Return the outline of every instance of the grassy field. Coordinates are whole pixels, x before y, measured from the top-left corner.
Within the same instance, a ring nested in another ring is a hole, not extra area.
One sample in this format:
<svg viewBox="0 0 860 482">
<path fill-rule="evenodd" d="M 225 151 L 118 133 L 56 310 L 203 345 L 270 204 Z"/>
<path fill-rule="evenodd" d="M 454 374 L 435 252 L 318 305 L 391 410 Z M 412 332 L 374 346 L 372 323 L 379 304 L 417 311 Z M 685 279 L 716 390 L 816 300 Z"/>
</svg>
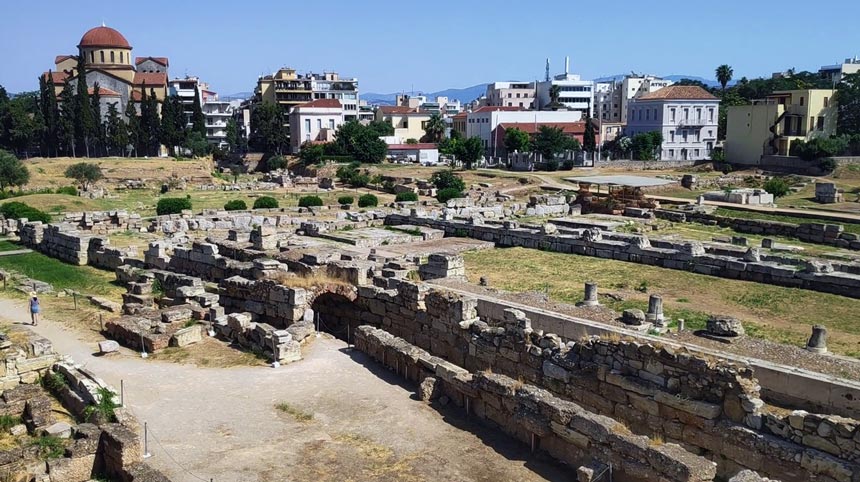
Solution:
<svg viewBox="0 0 860 482">
<path fill-rule="evenodd" d="M 212 161 L 208 159 L 177 160 L 170 158 L 74 158 L 62 157 L 60 158 L 34 158 L 24 161 L 30 172 L 31 176 L 27 189 L 35 189 L 49 187 L 53 188 L 74 184 L 71 180 L 64 176 L 65 170 L 71 165 L 81 162 L 95 163 L 100 166 L 104 175 L 104 183 L 113 184 L 128 179 L 141 179 L 145 180 L 154 187 L 159 187 L 162 182 L 173 176 L 183 177 L 194 183 L 212 182 Z"/>
<path fill-rule="evenodd" d="M 761 212 L 738 210 L 729 208 L 719 207 L 715 212 L 716 215 L 742 219 L 753 219 L 774 221 L 798 224 L 805 223 L 812 223 L 816 222 L 842 224 L 845 228 L 845 232 L 860 234 L 860 224 L 847 223 L 843 222 L 830 221 L 822 219 L 796 217 L 787 215 L 771 214 Z"/>
<path fill-rule="evenodd" d="M 831 332 L 830 347 L 833 352 L 860 358 L 860 327 L 853 318 L 860 301 L 850 298 L 804 290 L 712 277 L 688 272 L 641 265 L 619 261 L 517 248 L 471 251 L 464 254 L 469 279 L 475 281 L 482 276 L 487 277 L 491 285 L 509 291 L 546 291 L 552 299 L 573 304 L 582 300 L 584 281 L 596 281 L 603 292 L 611 291 L 622 295 L 623 301 L 604 300 L 610 307 L 617 310 L 632 308 L 646 309 L 649 294 L 660 294 L 664 300 L 665 311 L 670 318 L 684 318 L 688 327 L 695 329 L 703 327 L 708 314 L 724 314 L 739 317 L 751 335 L 796 345 L 805 345 L 812 324 L 824 323 Z"/>
<path fill-rule="evenodd" d="M 115 279 L 114 273 L 100 270 L 87 266 L 74 266 L 36 252 L 24 254 L 7 256 L 0 256 L 0 269 L 15 271 L 28 277 L 49 283 L 57 290 L 72 289 L 85 294 L 114 295 L 125 291 L 112 283 Z"/>
</svg>

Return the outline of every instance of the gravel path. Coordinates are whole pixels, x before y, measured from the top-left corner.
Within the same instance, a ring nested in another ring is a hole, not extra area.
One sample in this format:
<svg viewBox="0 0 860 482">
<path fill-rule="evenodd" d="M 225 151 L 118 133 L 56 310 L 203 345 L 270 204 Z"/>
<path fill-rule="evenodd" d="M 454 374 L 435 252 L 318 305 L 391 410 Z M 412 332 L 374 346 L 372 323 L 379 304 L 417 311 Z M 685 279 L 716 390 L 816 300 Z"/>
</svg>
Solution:
<svg viewBox="0 0 860 482">
<path fill-rule="evenodd" d="M 304 360 L 275 369 L 262 367 L 208 368 L 141 359 L 138 354 L 125 350 L 115 357 L 95 357 L 96 342 L 80 340 L 78 334 L 50 320 L 51 313 L 44 314 L 48 318 L 33 330 L 53 341 L 56 350 L 69 355 L 117 388 L 124 379 L 126 403 L 142 422 L 147 422 L 150 430 L 150 463 L 177 482 L 215 481 L 220 482 L 403 481 L 512 481 L 573 480 L 570 470 L 529 455 L 528 448 L 499 432 L 476 425 L 454 407 L 437 410 L 413 398 L 413 387 L 402 385 L 402 380 L 338 341 L 324 336 L 314 340 Z M 6 318 L 18 322 L 28 319 L 24 304 L 0 298 L 0 309 Z M 283 402 L 302 413 L 312 414 L 313 419 L 304 422 L 274 407 Z"/>
</svg>

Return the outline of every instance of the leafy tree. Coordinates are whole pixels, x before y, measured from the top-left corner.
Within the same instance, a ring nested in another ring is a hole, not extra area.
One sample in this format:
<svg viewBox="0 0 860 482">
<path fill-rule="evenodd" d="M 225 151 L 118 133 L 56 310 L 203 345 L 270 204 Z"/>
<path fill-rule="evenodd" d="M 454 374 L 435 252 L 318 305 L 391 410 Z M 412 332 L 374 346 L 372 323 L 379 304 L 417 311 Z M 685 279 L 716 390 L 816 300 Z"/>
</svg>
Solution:
<svg viewBox="0 0 860 482">
<path fill-rule="evenodd" d="M 27 184 L 30 176 L 29 172 L 25 165 L 13 154 L 7 151 L 0 150 L 0 191 L 4 191 L 8 187 L 20 187 Z"/>
<path fill-rule="evenodd" d="M 0 205 L 0 214 L 6 219 L 26 219 L 30 221 L 40 221 L 44 223 L 49 223 L 51 219 L 50 215 L 46 213 L 21 202 L 13 201 Z M 0 151 L 0 158 L 2 158 L 2 151 Z"/>
<path fill-rule="evenodd" d="M 267 154 L 280 154 L 286 150 L 289 144 L 289 132 L 285 124 L 285 114 L 282 107 L 278 103 L 265 102 L 253 109 L 251 116 L 251 130 L 250 143 L 254 148 Z"/>
<path fill-rule="evenodd" d="M 835 99 L 837 103 L 837 111 L 838 115 L 837 124 L 837 130 L 839 134 L 860 134 L 860 72 L 844 76 L 837 86 Z"/>
<path fill-rule="evenodd" d="M 466 185 L 462 178 L 453 171 L 454 170 L 448 170 L 436 171 L 431 175 L 430 182 L 432 184 L 439 190 L 450 188 L 453 188 L 460 192 L 465 191 Z"/>
<path fill-rule="evenodd" d="M 142 150 L 141 145 L 142 135 L 140 121 L 135 104 L 133 100 L 129 100 L 126 110 L 127 122 L 127 134 L 128 142 L 127 146 L 130 146 L 134 153 L 137 158 L 139 149 Z"/>
<path fill-rule="evenodd" d="M 160 139 L 162 144 L 168 147 L 171 153 L 175 153 L 175 148 L 184 145 L 186 138 L 186 120 L 182 103 L 178 96 L 172 95 L 165 99 L 162 104 L 160 130 Z"/>
<path fill-rule="evenodd" d="M 475 136 L 465 140 L 462 145 L 462 148 L 459 156 L 464 164 L 466 169 L 472 169 L 474 164 L 484 156 L 484 149 L 483 144 L 480 138 Z"/>
<path fill-rule="evenodd" d="M 236 152 L 239 147 L 239 140 L 240 138 L 238 126 L 235 119 L 231 118 L 227 120 L 226 131 L 226 140 L 228 147 L 231 152 Z"/>
<path fill-rule="evenodd" d="M 587 152 L 592 153 L 597 150 L 595 128 L 594 130 L 594 125 L 590 116 L 587 116 L 585 122 L 586 122 L 584 131 L 583 138 L 582 148 Z"/>
<path fill-rule="evenodd" d="M 303 165 L 309 165 L 318 164 L 322 162 L 325 156 L 325 146 L 321 144 L 316 144 L 305 142 L 302 146 L 299 153 L 299 158 Z"/>
<path fill-rule="evenodd" d="M 774 177 L 765 182 L 763 186 L 763 189 L 775 197 L 782 197 L 786 195 L 790 192 L 790 187 L 788 183 L 782 178 Z"/>
<path fill-rule="evenodd" d="M 394 128 L 392 124 L 388 122 L 374 120 L 369 123 L 367 127 L 373 131 L 379 137 L 394 136 Z"/>
<path fill-rule="evenodd" d="M 128 128 L 119 115 L 116 104 L 111 102 L 108 106 L 107 116 L 105 122 L 106 145 L 108 150 L 108 155 L 118 152 L 124 155 L 125 149 L 129 142 Z"/>
<path fill-rule="evenodd" d="M 199 88 L 195 88 L 195 94 L 192 106 L 191 122 L 192 124 L 192 132 L 198 132 L 204 139 L 206 135 L 205 116 L 202 110 L 202 104 L 201 102 Z"/>
<path fill-rule="evenodd" d="M 397 202 L 415 202 L 419 200 L 418 196 L 415 192 L 409 191 L 405 191 L 407 192 L 402 192 L 397 194 L 395 200 Z"/>
<path fill-rule="evenodd" d="M 210 146 L 205 137 L 205 136 L 194 130 L 187 136 L 184 147 L 190 151 L 194 157 L 201 157 L 207 155 L 210 149 Z"/>
<path fill-rule="evenodd" d="M 662 149 L 662 144 L 663 140 L 662 135 L 658 130 L 650 132 L 638 134 L 632 138 L 631 145 L 634 159 L 641 160 L 653 160 L 659 156 Z"/>
<path fill-rule="evenodd" d="M 65 177 L 76 180 L 81 187 L 83 191 L 87 191 L 90 185 L 100 180 L 104 177 L 101 169 L 99 165 L 93 163 L 81 162 L 69 166 L 64 173 Z"/>
<path fill-rule="evenodd" d="M 732 79 L 733 75 L 733 71 L 732 67 L 726 64 L 724 64 L 717 67 L 715 71 L 716 78 L 720 84 L 722 88 L 723 92 L 725 92 L 727 85 Z"/>
<path fill-rule="evenodd" d="M 443 139 L 438 145 L 438 149 L 441 154 L 457 159 L 461 155 L 463 147 L 463 139 L 457 131 L 451 131 L 452 137 Z"/>
<path fill-rule="evenodd" d="M 190 197 L 186 197 L 182 198 L 161 198 L 158 202 L 156 208 L 157 215 L 178 214 L 185 210 L 191 210 L 192 208 Z"/>
<path fill-rule="evenodd" d="M 274 209 L 279 207 L 279 202 L 274 198 L 270 196 L 261 196 L 256 199 L 253 205 L 253 209 Z M 299 206 L 302 206 L 302 199 L 306 199 L 302 197 L 299 201 Z M 310 197 L 317 197 L 315 196 L 307 196 Z"/>
<path fill-rule="evenodd" d="M 552 85 L 549 90 L 550 104 L 553 105 L 558 105 L 561 103 L 559 102 L 561 91 L 561 87 L 558 85 Z"/>
<path fill-rule="evenodd" d="M 444 136 L 447 126 L 441 114 L 437 113 L 432 113 L 424 128 L 427 140 L 431 142 L 440 142 Z"/>
<path fill-rule="evenodd" d="M 846 136 L 835 136 L 830 138 L 814 138 L 809 141 L 804 141 L 799 139 L 792 142 L 789 152 L 790 155 L 799 157 L 806 161 L 813 161 L 834 156 L 845 154 L 843 153 L 852 154 L 849 148 L 850 138 Z"/>
<path fill-rule="evenodd" d="M 406 140 L 406 144 L 411 145 L 415 145 L 419 143 L 420 142 L 416 139 L 414 138 L 410 138 Z"/>
<path fill-rule="evenodd" d="M 545 125 L 540 126 L 534 142 L 534 151 L 540 153 L 546 161 L 554 159 L 565 151 L 574 149 L 580 144 L 570 137 L 564 134 L 563 130 L 559 128 Z"/>
<path fill-rule="evenodd" d="M 362 163 L 381 163 L 385 158 L 388 149 L 386 143 L 379 138 L 374 130 L 362 125 L 356 121 L 351 121 L 343 124 L 338 128 L 335 143 L 339 151 Z"/>
<path fill-rule="evenodd" d="M 282 156 L 278 155 L 276 156 L 272 156 L 267 159 L 264 164 L 266 172 L 268 172 L 280 169 L 283 169 L 287 167 L 287 160 Z"/>
<path fill-rule="evenodd" d="M 528 133 L 517 128 L 506 130 L 504 141 L 505 148 L 508 153 L 529 151 L 531 142 Z"/>
<path fill-rule="evenodd" d="M 705 90 L 710 91 L 710 87 L 706 84 L 699 80 L 696 80 L 684 78 L 674 83 L 674 85 L 681 86 L 697 86 Z"/>
<path fill-rule="evenodd" d="M 0 147 L 5 147 L 26 156 L 30 149 L 35 146 L 41 138 L 44 127 L 43 117 L 39 108 L 39 92 L 27 92 L 5 102 L 0 109 Z"/>
</svg>

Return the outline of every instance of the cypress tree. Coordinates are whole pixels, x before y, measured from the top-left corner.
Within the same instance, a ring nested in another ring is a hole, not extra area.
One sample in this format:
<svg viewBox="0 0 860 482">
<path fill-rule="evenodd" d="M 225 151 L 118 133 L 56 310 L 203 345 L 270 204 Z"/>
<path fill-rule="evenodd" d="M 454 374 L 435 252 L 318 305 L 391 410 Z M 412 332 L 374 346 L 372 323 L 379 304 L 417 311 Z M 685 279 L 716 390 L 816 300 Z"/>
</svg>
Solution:
<svg viewBox="0 0 860 482">
<path fill-rule="evenodd" d="M 44 76 L 40 77 L 40 107 L 45 125 L 42 138 L 42 144 L 49 157 L 54 157 L 58 156 L 59 129 L 59 114 L 52 72 L 49 71 L 47 77 Z"/>
<path fill-rule="evenodd" d="M 58 126 L 58 136 L 65 155 L 71 154 L 72 157 L 76 157 L 76 135 L 77 115 L 78 109 L 76 105 L 78 97 L 74 94 L 70 83 L 66 81 L 60 95 L 61 107 Z"/>
<path fill-rule="evenodd" d="M 114 151 L 123 152 L 128 143 L 128 131 L 126 125 L 121 119 L 115 103 L 109 103 L 105 124 L 106 147 L 110 156 Z"/>
<path fill-rule="evenodd" d="M 199 88 L 195 88 L 195 94 L 192 109 L 191 124 L 192 122 L 192 131 L 200 133 L 204 137 L 206 136 L 205 115 L 203 114 L 200 96 L 199 92 Z"/>
<path fill-rule="evenodd" d="M 100 86 L 98 82 L 95 82 L 93 88 L 93 93 L 90 98 L 91 104 L 91 110 L 93 117 L 93 130 L 91 133 L 94 152 L 98 157 L 100 151 L 104 149 L 105 144 L 104 125 L 102 121 L 101 109 Z"/>
<path fill-rule="evenodd" d="M 585 122 L 586 122 L 585 129 L 583 137 L 583 148 L 586 152 L 593 153 L 596 149 L 596 139 L 595 130 L 590 116 L 587 116 Z"/>
<path fill-rule="evenodd" d="M 90 156 L 89 148 L 91 139 L 96 128 L 90 101 L 86 79 L 86 72 L 84 62 L 83 55 L 78 55 L 77 72 L 78 76 L 77 80 L 76 99 L 75 105 L 76 111 L 75 138 L 79 146 L 84 146 L 86 153 L 86 157 Z"/>
<path fill-rule="evenodd" d="M 136 107 L 134 101 L 130 99 L 126 108 L 126 115 L 128 119 L 126 128 L 127 130 L 127 145 L 131 146 L 134 152 L 135 157 L 138 157 L 138 152 L 141 142 L 141 130 L 140 119 L 138 116 Z"/>
</svg>

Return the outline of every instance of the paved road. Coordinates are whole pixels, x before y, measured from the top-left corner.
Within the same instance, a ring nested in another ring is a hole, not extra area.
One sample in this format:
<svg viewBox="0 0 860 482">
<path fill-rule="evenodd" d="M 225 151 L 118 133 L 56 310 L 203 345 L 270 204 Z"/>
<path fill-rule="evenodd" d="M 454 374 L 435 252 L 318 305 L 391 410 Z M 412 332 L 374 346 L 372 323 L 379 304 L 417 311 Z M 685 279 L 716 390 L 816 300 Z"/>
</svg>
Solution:
<svg viewBox="0 0 860 482">
<path fill-rule="evenodd" d="M 210 481 L 274 482 L 279 481 L 419 481 L 444 480 L 497 482 L 508 481 L 573 480 L 572 471 L 527 456 L 527 448 L 496 432 L 475 426 L 456 409 L 438 411 L 412 398 L 412 389 L 401 384 L 400 380 L 336 340 L 320 337 L 313 342 L 304 360 L 280 368 L 250 367 L 215 369 L 143 359 L 130 350 L 111 358 L 94 357 L 97 342 L 84 340 L 58 323 L 46 320 L 33 330 L 52 341 L 57 351 L 68 354 L 117 388 L 124 379 L 127 405 L 151 429 L 150 462 L 178 482 Z M 18 323 L 29 318 L 22 303 L 0 299 L 0 313 Z M 313 415 L 311 423 L 301 423 L 274 408 L 281 401 Z"/>
</svg>

